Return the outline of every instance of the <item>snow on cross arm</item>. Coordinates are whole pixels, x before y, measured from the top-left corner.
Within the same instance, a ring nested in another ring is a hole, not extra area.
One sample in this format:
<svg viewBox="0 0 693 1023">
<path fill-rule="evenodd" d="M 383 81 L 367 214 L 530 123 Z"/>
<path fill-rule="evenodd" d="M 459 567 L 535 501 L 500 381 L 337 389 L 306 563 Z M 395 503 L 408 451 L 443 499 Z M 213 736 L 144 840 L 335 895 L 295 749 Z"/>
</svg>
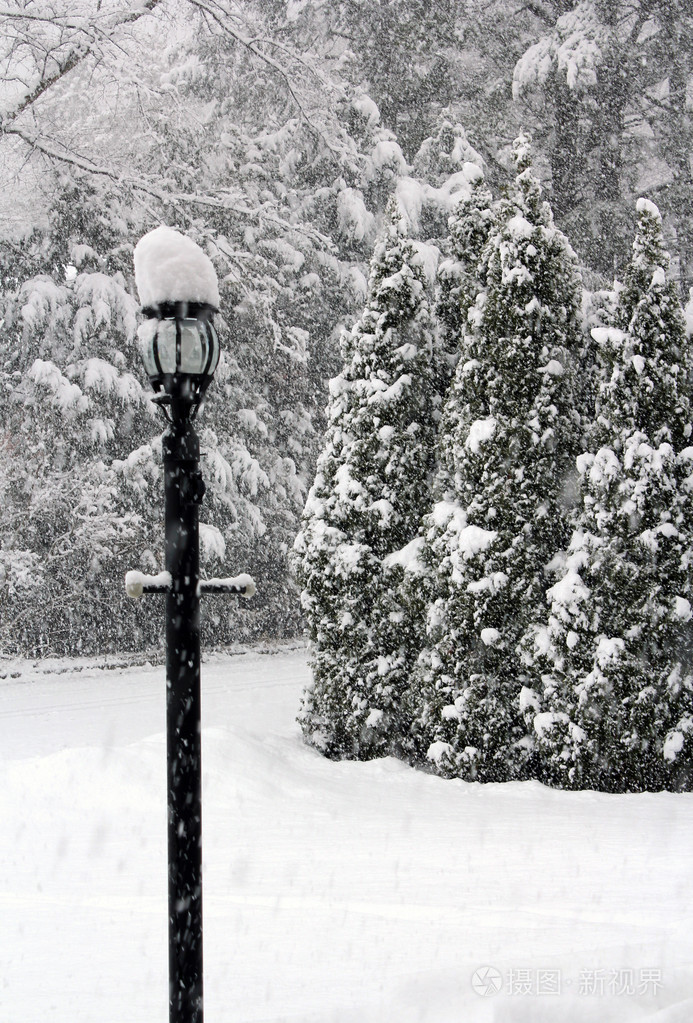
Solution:
<svg viewBox="0 0 693 1023">
<path fill-rule="evenodd" d="M 211 260 L 195 242 L 170 227 L 160 226 L 147 234 L 139 241 L 134 251 L 135 279 L 142 306 L 146 308 L 174 302 L 192 302 L 211 305 L 218 310 L 220 303 L 217 277 Z"/>
</svg>

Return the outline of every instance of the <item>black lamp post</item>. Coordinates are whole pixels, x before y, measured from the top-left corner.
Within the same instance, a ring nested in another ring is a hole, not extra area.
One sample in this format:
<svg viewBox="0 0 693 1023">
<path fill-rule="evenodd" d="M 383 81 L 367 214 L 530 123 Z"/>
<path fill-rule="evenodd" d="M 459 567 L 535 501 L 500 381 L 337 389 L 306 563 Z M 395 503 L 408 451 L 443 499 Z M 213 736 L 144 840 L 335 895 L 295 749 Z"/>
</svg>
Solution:
<svg viewBox="0 0 693 1023">
<path fill-rule="evenodd" d="M 142 358 L 156 395 L 151 399 L 161 407 L 169 424 L 163 438 L 166 549 L 166 571 L 155 578 L 131 571 L 126 577 L 127 594 L 136 598 L 145 593 L 166 593 L 167 763 L 168 807 L 169 1023 L 202 1023 L 203 1015 L 200 641 L 200 594 L 228 592 L 252 596 L 256 587 L 249 576 L 200 583 L 199 550 L 199 508 L 205 489 L 199 467 L 199 442 L 193 424 L 219 360 L 219 343 L 211 320 L 216 309 L 209 302 L 165 301 L 143 308 L 147 320 L 139 329 Z"/>
</svg>

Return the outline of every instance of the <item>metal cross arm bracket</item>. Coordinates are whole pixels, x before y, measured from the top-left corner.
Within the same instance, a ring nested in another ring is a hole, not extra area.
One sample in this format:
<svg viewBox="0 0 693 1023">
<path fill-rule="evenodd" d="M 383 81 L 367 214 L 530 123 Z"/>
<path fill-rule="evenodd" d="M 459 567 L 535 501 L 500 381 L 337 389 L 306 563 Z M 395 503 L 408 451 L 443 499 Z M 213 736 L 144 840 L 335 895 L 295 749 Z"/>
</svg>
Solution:
<svg viewBox="0 0 693 1023">
<path fill-rule="evenodd" d="M 125 586 L 127 597 L 138 599 L 146 593 L 169 593 L 172 585 L 172 578 L 170 572 L 164 571 L 152 576 L 138 571 L 128 571 L 125 576 Z"/>
<path fill-rule="evenodd" d="M 248 599 L 256 594 L 256 584 L 250 575 L 244 573 L 236 577 L 221 578 L 217 578 L 206 580 L 201 580 L 198 585 L 198 594 L 220 594 L 224 593 L 239 594 Z"/>
<path fill-rule="evenodd" d="M 168 571 L 161 572 L 156 575 L 147 575 L 138 571 L 128 571 L 125 577 L 125 588 L 128 596 L 135 599 L 141 598 L 144 594 L 155 593 L 170 593 L 172 586 L 172 577 Z M 221 594 L 225 593 L 238 594 L 246 598 L 254 596 L 256 592 L 256 584 L 250 575 L 244 573 L 236 577 L 218 578 L 199 581 L 197 589 L 198 595 L 205 594 Z"/>
</svg>

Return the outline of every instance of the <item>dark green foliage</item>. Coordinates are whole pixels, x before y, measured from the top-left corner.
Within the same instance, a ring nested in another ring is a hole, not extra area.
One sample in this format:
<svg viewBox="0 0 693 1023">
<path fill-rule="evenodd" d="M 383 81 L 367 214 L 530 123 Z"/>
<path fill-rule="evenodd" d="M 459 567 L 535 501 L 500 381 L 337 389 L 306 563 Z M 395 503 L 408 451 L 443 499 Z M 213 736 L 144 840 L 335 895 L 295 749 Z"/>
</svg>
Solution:
<svg viewBox="0 0 693 1023">
<path fill-rule="evenodd" d="M 439 348 L 441 363 L 439 391 L 444 395 L 450 383 L 463 345 L 463 337 L 468 327 L 468 314 L 482 288 L 481 273 L 482 255 L 493 224 L 492 197 L 481 171 L 475 164 L 466 163 L 465 174 L 470 186 L 469 192 L 460 199 L 448 222 L 450 237 L 450 255 L 439 264 L 435 310 L 438 324 Z"/>
</svg>

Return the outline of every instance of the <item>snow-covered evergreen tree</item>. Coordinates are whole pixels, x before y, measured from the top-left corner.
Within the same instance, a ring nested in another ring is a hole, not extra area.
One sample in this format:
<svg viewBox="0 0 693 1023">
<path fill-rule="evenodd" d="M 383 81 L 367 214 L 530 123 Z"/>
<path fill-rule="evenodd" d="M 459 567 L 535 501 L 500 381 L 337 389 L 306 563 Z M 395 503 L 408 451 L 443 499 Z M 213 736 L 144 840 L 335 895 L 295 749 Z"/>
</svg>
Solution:
<svg viewBox="0 0 693 1023">
<path fill-rule="evenodd" d="M 313 684 L 304 695 L 300 719 L 306 739 L 329 756 L 365 758 L 386 752 L 402 731 L 401 702 L 411 650 L 396 585 L 398 568 L 384 563 L 388 555 L 400 550 L 414 537 L 427 500 L 433 448 L 432 319 L 425 291 L 425 276 L 412 243 L 406 238 L 399 210 L 393 200 L 389 207 L 384 234 L 376 245 L 371 265 L 366 309 L 351 331 L 343 336 L 344 371 L 330 383 L 327 436 L 295 546 L 295 565 L 313 646 Z"/>
<path fill-rule="evenodd" d="M 537 694 L 535 723 L 546 779 L 561 785 L 621 791 L 690 786 L 693 775 L 693 658 L 691 568 L 693 513 L 690 383 L 690 350 L 675 283 L 670 280 L 659 213 L 651 201 L 638 201 L 638 227 L 631 259 L 614 313 L 615 326 L 592 330 L 610 370 L 600 386 L 592 452 L 578 459 L 583 502 L 561 578 L 549 591 L 548 621 L 536 635 L 537 668 L 543 672 L 543 690 Z"/>
<path fill-rule="evenodd" d="M 614 325 L 628 336 L 626 351 L 618 348 L 612 367 L 612 376 L 598 398 L 599 431 L 606 430 L 612 439 L 615 434 L 643 430 L 654 444 L 668 440 L 678 451 L 687 444 L 691 433 L 690 410 L 691 367 L 685 333 L 685 323 L 676 284 L 669 275 L 669 256 L 665 249 L 660 215 L 657 206 L 645 199 L 637 202 L 638 223 L 631 260 L 625 274 L 614 315 Z"/>
<path fill-rule="evenodd" d="M 438 427 L 436 450 L 436 469 L 432 485 L 432 501 L 454 501 L 454 457 L 451 439 L 456 433 L 458 417 L 464 412 L 467 395 L 467 378 L 455 379 L 455 369 L 461 357 L 465 362 L 470 330 L 469 312 L 484 287 L 485 267 L 483 256 L 494 222 L 492 195 L 477 164 L 466 162 L 462 171 L 470 190 L 458 202 L 449 219 L 448 255 L 438 266 L 435 303 L 436 341 L 435 388 L 445 398 Z M 428 609 L 441 595 L 445 588 L 435 558 L 431 556 L 432 526 L 430 521 L 422 520 L 417 538 L 390 561 L 400 572 L 399 584 L 413 651 L 419 654 L 426 645 L 426 618 Z M 419 709 L 418 674 L 414 671 L 405 695 L 408 721 L 416 721 Z M 415 758 L 420 754 L 420 727 L 414 727 L 412 734 L 402 737 L 402 753 Z M 429 544 L 424 544 L 424 528 L 428 532 Z"/>
<path fill-rule="evenodd" d="M 438 116 L 431 135 L 424 140 L 411 163 L 416 176 L 435 186 L 442 186 L 453 176 L 464 172 L 465 165 L 471 163 L 478 166 L 481 158 L 479 153 L 471 144 L 464 126 L 459 122 L 450 109 L 446 109 Z"/>
<path fill-rule="evenodd" d="M 428 610 L 428 644 L 420 659 L 417 728 L 420 748 L 442 773 L 483 780 L 503 780 L 526 775 L 532 748 L 522 715 L 524 678 L 518 647 L 545 597 L 545 567 L 568 540 L 567 512 L 578 425 L 573 407 L 572 362 L 579 345 L 580 284 L 574 255 L 564 236 L 556 229 L 531 168 L 528 139 L 519 137 L 513 150 L 518 174 L 488 243 L 483 270 L 486 286 L 469 313 L 471 323 L 443 419 L 444 443 L 450 448 L 447 479 L 428 518 L 421 560 L 436 575 L 440 590 Z"/>
<path fill-rule="evenodd" d="M 0 432 L 3 438 L 2 535 L 0 540 L 1 616 L 0 642 L 5 650 L 39 653 L 115 648 L 133 623 L 120 592 L 121 562 L 130 558 L 133 565 L 144 547 L 141 508 L 127 506 L 113 462 L 115 456 L 143 443 L 153 425 L 136 343 L 137 307 L 126 278 L 130 255 L 123 234 L 127 227 L 126 215 L 113 195 L 108 217 L 100 206 L 103 196 L 64 177 L 47 231 L 36 230 L 25 242 L 22 259 L 16 259 L 7 245 L 3 252 L 6 263 L 0 362 L 8 388 L 0 413 Z M 155 611 L 152 624 L 160 624 Z"/>
</svg>

